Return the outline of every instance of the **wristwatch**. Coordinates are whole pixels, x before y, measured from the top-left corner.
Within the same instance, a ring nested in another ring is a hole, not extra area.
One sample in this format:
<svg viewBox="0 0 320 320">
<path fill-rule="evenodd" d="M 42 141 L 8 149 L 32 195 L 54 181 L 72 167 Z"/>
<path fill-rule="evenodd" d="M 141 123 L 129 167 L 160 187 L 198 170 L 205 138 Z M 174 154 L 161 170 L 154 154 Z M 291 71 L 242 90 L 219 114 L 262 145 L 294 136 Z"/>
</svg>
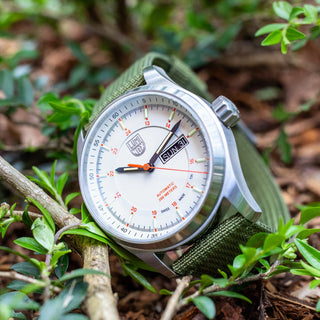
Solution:
<svg viewBox="0 0 320 320">
<path fill-rule="evenodd" d="M 141 259 L 165 276 L 172 277 L 190 274 L 197 276 L 204 274 L 217 275 L 218 269 L 227 270 L 227 266 L 240 251 L 239 244 L 243 244 L 257 232 L 269 232 L 276 228 L 280 217 L 287 221 L 289 215 L 277 185 L 249 138 L 246 127 L 239 121 L 239 111 L 231 101 L 222 96 L 212 101 L 204 83 L 179 59 L 156 53 L 150 53 L 135 63 L 108 87 L 94 107 L 89 123 L 78 139 L 79 181 L 84 201 L 93 218 L 102 229 L 107 234 L 121 246 Z"/>
</svg>

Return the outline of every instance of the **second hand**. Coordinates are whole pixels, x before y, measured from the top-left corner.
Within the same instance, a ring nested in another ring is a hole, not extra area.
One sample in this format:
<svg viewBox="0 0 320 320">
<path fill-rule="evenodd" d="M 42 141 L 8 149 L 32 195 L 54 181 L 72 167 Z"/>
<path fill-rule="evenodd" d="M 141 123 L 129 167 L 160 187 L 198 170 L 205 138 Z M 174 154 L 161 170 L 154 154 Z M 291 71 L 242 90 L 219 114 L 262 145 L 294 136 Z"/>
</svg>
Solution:
<svg viewBox="0 0 320 320">
<path fill-rule="evenodd" d="M 148 171 L 150 169 L 159 169 L 163 170 L 178 171 L 184 172 L 197 173 L 208 174 L 208 172 L 202 171 L 187 170 L 181 169 L 169 168 L 161 167 L 157 167 L 151 166 L 148 164 L 141 165 L 137 164 L 128 164 L 128 167 L 138 168 L 142 168 L 146 171 Z"/>
</svg>

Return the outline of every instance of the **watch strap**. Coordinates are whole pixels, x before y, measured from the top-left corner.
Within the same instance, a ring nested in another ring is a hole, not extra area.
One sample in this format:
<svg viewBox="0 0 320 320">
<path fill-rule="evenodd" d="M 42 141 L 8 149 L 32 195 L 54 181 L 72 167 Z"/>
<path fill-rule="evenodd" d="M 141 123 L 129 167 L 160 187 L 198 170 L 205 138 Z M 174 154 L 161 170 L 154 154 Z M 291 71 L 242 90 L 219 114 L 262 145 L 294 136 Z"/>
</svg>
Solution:
<svg viewBox="0 0 320 320">
<path fill-rule="evenodd" d="M 180 275 L 192 274 L 197 275 L 206 274 L 217 275 L 220 268 L 226 270 L 227 265 L 232 263 L 234 257 L 241 252 L 238 244 L 245 244 L 250 237 L 259 232 L 269 232 L 277 227 L 280 215 L 286 222 L 289 218 L 289 214 L 282 198 L 281 193 L 271 174 L 258 153 L 245 134 L 236 126 L 233 131 L 237 146 L 242 169 L 245 179 L 252 194 L 263 211 L 259 222 L 251 222 L 238 213 L 210 229 L 200 238 L 179 258 L 172 265 L 173 270 Z M 207 100 L 213 100 L 206 90 L 206 86 L 186 64 L 176 58 L 157 53 L 150 53 L 135 63 L 109 86 L 95 105 L 92 115 L 86 129 L 87 129 L 104 108 L 115 99 L 132 89 L 145 84 L 143 76 L 143 69 L 153 65 L 163 68 L 171 79 L 179 85 Z"/>
<path fill-rule="evenodd" d="M 163 54 L 151 52 L 144 56 L 142 59 L 138 60 L 105 89 L 100 98 L 95 105 L 88 123 L 85 129 L 87 130 L 91 124 L 105 107 L 114 100 L 130 90 L 146 84 L 143 75 L 143 70 L 147 67 L 154 65 L 158 66 L 165 70 L 169 77 L 175 82 L 184 88 L 208 100 L 212 99 L 212 98 L 207 91 L 207 87 L 205 83 L 199 79 L 195 73 L 185 64 L 179 59 L 174 57 L 170 57 Z"/>
<path fill-rule="evenodd" d="M 258 153 L 255 148 L 240 128 L 236 126 L 232 129 L 236 142 L 241 166 L 245 180 L 252 194 L 262 211 L 261 217 L 258 222 L 251 222 L 239 213 L 222 222 L 222 223 L 212 228 L 199 239 L 179 258 L 173 263 L 172 267 L 175 272 L 180 275 L 191 274 L 197 276 L 204 274 L 209 274 L 213 276 L 219 276 L 218 268 L 228 272 L 227 265 L 232 263 L 235 256 L 241 253 L 239 244 L 245 244 L 252 235 L 261 232 L 269 232 L 273 231 L 277 228 L 280 216 L 286 222 L 290 217 L 286 206 L 281 195 L 281 191 L 275 182 L 269 170 Z"/>
</svg>

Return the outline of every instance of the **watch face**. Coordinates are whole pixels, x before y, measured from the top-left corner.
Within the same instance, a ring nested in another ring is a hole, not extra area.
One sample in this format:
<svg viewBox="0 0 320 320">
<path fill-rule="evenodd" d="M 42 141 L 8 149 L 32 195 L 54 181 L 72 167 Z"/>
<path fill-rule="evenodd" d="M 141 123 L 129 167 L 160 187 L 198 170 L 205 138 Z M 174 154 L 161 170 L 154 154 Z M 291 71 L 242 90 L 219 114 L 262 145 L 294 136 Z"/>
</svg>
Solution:
<svg viewBox="0 0 320 320">
<path fill-rule="evenodd" d="M 152 91 L 144 91 L 127 95 L 124 99 L 118 100 L 104 110 L 88 132 L 82 154 L 80 166 L 80 185 L 85 202 L 93 217 L 103 230 L 126 243 L 136 243 L 145 244 L 159 242 L 174 236 L 178 242 L 176 235 L 187 227 L 197 228 L 193 221 L 199 219 L 199 213 L 212 192 L 215 167 L 212 143 L 204 122 L 190 105 L 171 95 Z"/>
</svg>

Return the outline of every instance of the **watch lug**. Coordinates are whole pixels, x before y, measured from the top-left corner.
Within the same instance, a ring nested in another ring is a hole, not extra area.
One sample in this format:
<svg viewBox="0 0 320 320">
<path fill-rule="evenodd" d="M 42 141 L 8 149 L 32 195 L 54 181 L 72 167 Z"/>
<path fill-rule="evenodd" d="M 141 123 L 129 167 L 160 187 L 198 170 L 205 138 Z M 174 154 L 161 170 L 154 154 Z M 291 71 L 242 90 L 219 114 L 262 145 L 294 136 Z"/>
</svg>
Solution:
<svg viewBox="0 0 320 320">
<path fill-rule="evenodd" d="M 141 251 L 135 250 L 131 248 L 126 247 L 126 249 L 139 258 L 159 272 L 165 276 L 169 278 L 173 278 L 178 276 L 175 272 L 160 259 L 154 252 L 148 251 Z"/>
<path fill-rule="evenodd" d="M 81 130 L 79 136 L 78 135 L 77 146 L 77 155 L 78 165 L 80 161 L 83 148 L 85 139 L 84 140 L 84 135 L 83 130 Z"/>
<path fill-rule="evenodd" d="M 223 128 L 227 140 L 226 145 L 227 145 L 226 166 L 226 175 L 224 179 L 224 188 L 223 192 L 225 199 L 233 206 L 228 209 L 227 206 L 226 201 L 222 201 L 221 205 L 225 208 L 221 208 L 223 213 L 223 220 L 231 216 L 236 212 L 241 213 L 246 218 L 251 221 L 257 221 L 261 214 L 261 209 L 255 200 L 251 193 L 243 175 L 238 154 L 236 143 L 231 130 Z"/>
<path fill-rule="evenodd" d="M 149 66 L 151 67 L 146 67 L 143 71 L 143 75 L 147 85 L 155 85 L 162 84 L 166 83 L 171 85 L 173 84 L 177 85 L 176 84 L 166 73 L 163 69 L 157 66 Z"/>
</svg>

